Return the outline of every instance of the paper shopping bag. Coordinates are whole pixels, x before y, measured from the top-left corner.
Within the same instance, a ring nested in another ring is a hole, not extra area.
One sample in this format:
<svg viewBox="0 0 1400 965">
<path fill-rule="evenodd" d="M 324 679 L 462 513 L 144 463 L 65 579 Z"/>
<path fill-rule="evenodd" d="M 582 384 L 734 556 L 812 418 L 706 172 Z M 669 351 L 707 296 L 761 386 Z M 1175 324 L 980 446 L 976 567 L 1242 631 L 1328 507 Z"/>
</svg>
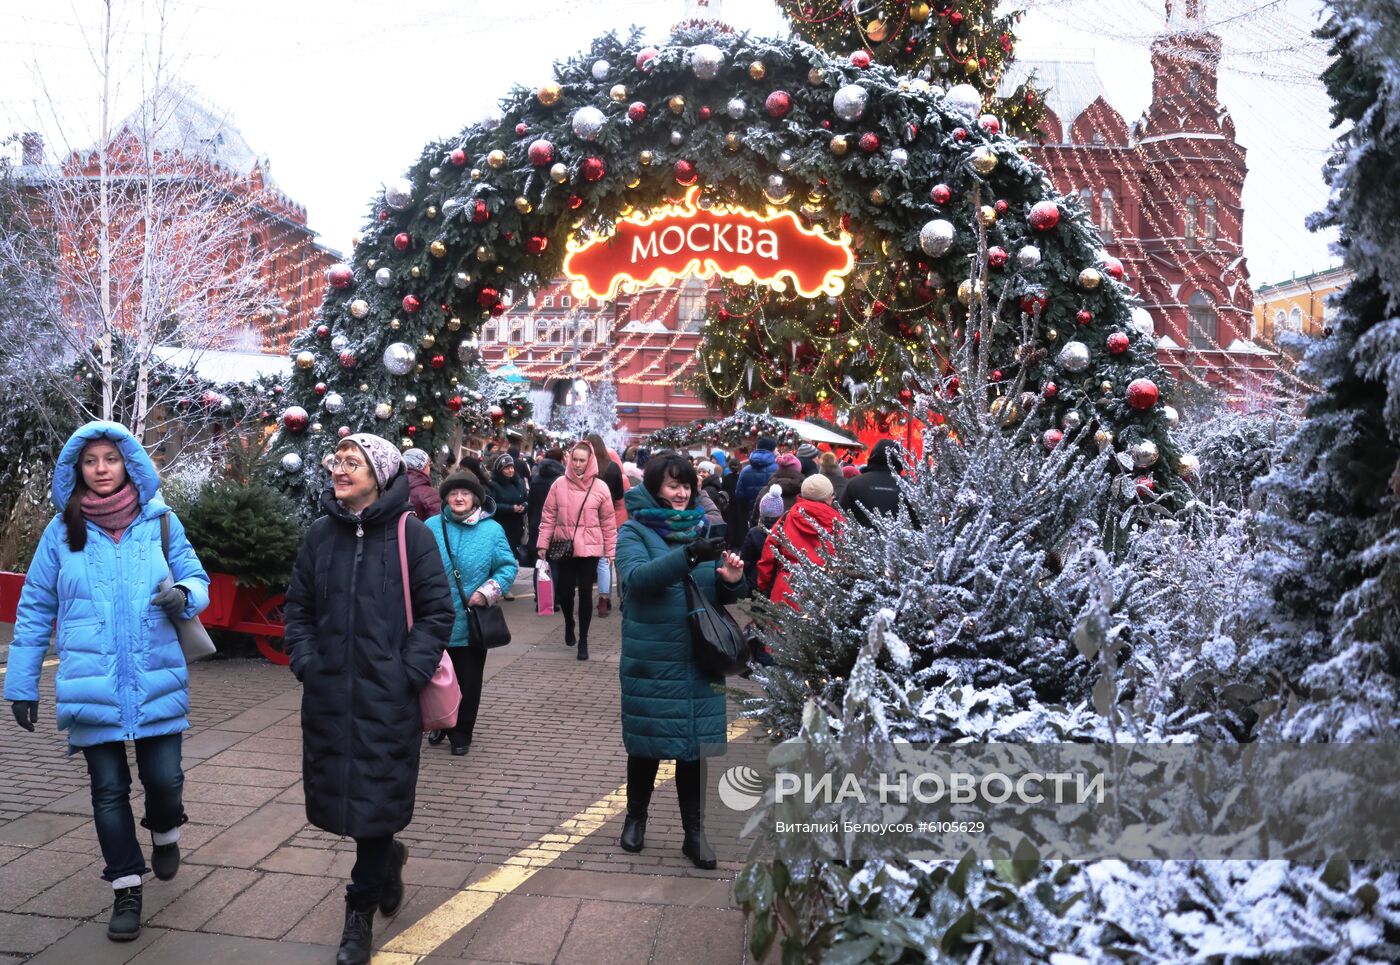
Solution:
<svg viewBox="0 0 1400 965">
<path fill-rule="evenodd" d="M 553 585 L 548 564 L 542 561 L 536 568 L 536 591 L 537 615 L 552 615 L 554 606 L 554 598 Z"/>
</svg>

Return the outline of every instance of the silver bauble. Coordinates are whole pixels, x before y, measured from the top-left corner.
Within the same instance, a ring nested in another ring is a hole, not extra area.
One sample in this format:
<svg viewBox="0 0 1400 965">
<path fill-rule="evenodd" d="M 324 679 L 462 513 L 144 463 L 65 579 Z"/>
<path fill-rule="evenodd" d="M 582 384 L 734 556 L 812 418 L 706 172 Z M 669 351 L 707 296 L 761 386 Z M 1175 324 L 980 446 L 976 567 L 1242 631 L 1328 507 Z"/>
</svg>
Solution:
<svg viewBox="0 0 1400 965">
<path fill-rule="evenodd" d="M 392 414 L 392 406 L 387 403 L 378 403 L 374 410 L 374 415 L 376 419 L 383 421 L 388 420 Z"/>
<path fill-rule="evenodd" d="M 684 133 L 678 130 L 673 130 L 670 135 L 670 143 L 675 146 L 678 146 L 684 142 Z"/>
<path fill-rule="evenodd" d="M 944 219 L 936 219 L 926 223 L 920 230 L 919 237 L 920 246 L 923 252 L 933 257 L 938 257 L 947 253 L 953 245 L 955 234 L 955 230 L 952 223 Z"/>
<path fill-rule="evenodd" d="M 1017 263 L 1019 268 L 1026 270 L 1034 268 L 1040 264 L 1041 258 L 1041 254 L 1039 248 L 1033 245 L 1025 245 L 1017 252 Z"/>
<path fill-rule="evenodd" d="M 471 283 L 471 278 L 466 272 L 458 272 L 454 274 L 453 281 L 454 287 L 461 289 L 465 289 L 469 287 Z"/>
<path fill-rule="evenodd" d="M 1129 451 L 1135 467 L 1142 469 L 1151 467 L 1158 461 L 1159 453 L 1157 445 L 1150 440 L 1142 440 L 1131 445 Z"/>
<path fill-rule="evenodd" d="M 348 337 L 343 334 L 337 334 L 332 337 L 331 344 L 332 350 L 338 354 L 348 350 L 350 343 Z"/>
<path fill-rule="evenodd" d="M 431 168 L 429 172 L 430 178 L 434 180 L 438 180 L 441 174 L 441 168 L 436 166 Z"/>
<path fill-rule="evenodd" d="M 363 299 L 355 299 L 350 302 L 349 309 L 351 315 L 357 319 L 363 319 L 368 316 L 370 309 L 369 303 Z"/>
<path fill-rule="evenodd" d="M 833 111 L 841 120 L 849 122 L 857 121 L 863 114 L 868 103 L 869 95 L 865 88 L 856 84 L 849 84 L 842 87 L 836 91 L 833 100 Z"/>
<path fill-rule="evenodd" d="M 331 414 L 336 414 L 344 410 L 345 406 L 345 402 L 343 396 L 336 392 L 328 392 L 323 400 L 323 405 L 327 412 Z"/>
<path fill-rule="evenodd" d="M 1200 473 L 1200 462 L 1197 456 L 1187 453 L 1183 453 L 1178 457 L 1177 468 L 1178 474 L 1186 479 L 1194 481 L 1199 479 Z"/>
<path fill-rule="evenodd" d="M 591 68 L 591 75 L 595 81 L 601 82 L 607 78 L 610 68 L 610 64 L 605 60 L 599 60 L 594 62 Z"/>
<path fill-rule="evenodd" d="M 713 44 L 700 44 L 690 49 L 690 65 L 696 77 L 703 80 L 713 79 L 723 67 L 725 56 L 722 50 Z"/>
<path fill-rule="evenodd" d="M 765 192 L 768 199 L 775 203 L 781 203 L 791 198 L 791 192 L 784 177 L 778 173 L 768 176 Z"/>
<path fill-rule="evenodd" d="M 1065 344 L 1057 357 L 1058 366 L 1068 372 L 1075 373 L 1081 372 L 1088 368 L 1090 361 L 1090 352 L 1088 347 L 1085 343 L 1075 340 Z"/>
<path fill-rule="evenodd" d="M 387 267 L 381 267 L 375 272 L 374 279 L 376 283 L 381 287 L 387 287 L 391 285 L 393 281 L 393 273 L 391 269 Z"/>
<path fill-rule="evenodd" d="M 795 156 L 789 151 L 784 150 L 780 154 L 776 163 L 779 170 L 783 172 L 787 172 L 791 170 L 795 163 Z"/>
<path fill-rule="evenodd" d="M 298 472 L 302 469 L 303 463 L 302 457 L 298 453 L 290 452 L 284 455 L 280 461 L 280 465 L 283 471 L 290 474 Z"/>
<path fill-rule="evenodd" d="M 1174 429 L 1178 427 L 1180 420 L 1178 411 L 1173 406 L 1167 405 L 1163 405 L 1163 413 L 1166 423 L 1170 429 Z"/>
<path fill-rule="evenodd" d="M 573 133 L 584 140 L 593 141 L 597 140 L 607 119 L 601 110 L 591 105 L 587 105 L 578 109 L 573 116 L 571 124 Z"/>
<path fill-rule="evenodd" d="M 892 165 L 902 168 L 906 167 L 908 163 L 909 157 L 908 151 L 903 148 L 895 148 L 890 151 L 889 159 Z"/>
<path fill-rule="evenodd" d="M 982 103 L 982 96 L 976 88 L 969 84 L 959 84 L 948 90 L 943 99 L 943 104 L 951 110 L 970 118 L 974 117 L 980 112 Z"/>
<path fill-rule="evenodd" d="M 418 403 L 416 395 L 410 394 L 406 394 L 401 403 L 402 408 L 409 410 L 415 409 Z"/>
<path fill-rule="evenodd" d="M 416 353 L 412 347 L 402 342 L 395 342 L 386 347 L 383 354 L 383 363 L 385 367 L 392 375 L 399 376 L 407 375 L 413 368 L 416 362 Z"/>
<path fill-rule="evenodd" d="M 409 206 L 413 199 L 413 184 L 406 178 L 398 178 L 384 183 L 384 197 L 386 205 L 396 210 L 401 210 Z"/>
<path fill-rule="evenodd" d="M 736 97 L 729 100 L 726 110 L 729 116 L 734 119 L 739 119 L 743 117 L 747 109 L 745 101 L 740 98 Z"/>
<path fill-rule="evenodd" d="M 1155 334 L 1155 325 L 1151 315 L 1144 307 L 1138 306 L 1131 309 L 1131 325 L 1133 329 L 1144 335 L 1151 336 Z"/>
<path fill-rule="evenodd" d="M 1078 410 L 1070 410 L 1064 414 L 1061 421 L 1061 425 L 1064 430 L 1069 431 L 1077 430 L 1083 426 L 1083 416 Z"/>
</svg>

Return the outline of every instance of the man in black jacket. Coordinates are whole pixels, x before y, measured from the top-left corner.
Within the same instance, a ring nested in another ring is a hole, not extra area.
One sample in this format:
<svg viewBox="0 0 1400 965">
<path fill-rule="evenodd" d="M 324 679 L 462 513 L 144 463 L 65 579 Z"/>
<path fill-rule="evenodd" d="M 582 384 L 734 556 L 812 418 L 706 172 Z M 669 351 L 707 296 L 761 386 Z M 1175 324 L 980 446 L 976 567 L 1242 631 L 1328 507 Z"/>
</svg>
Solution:
<svg viewBox="0 0 1400 965">
<path fill-rule="evenodd" d="M 860 475 L 849 480 L 839 502 L 839 507 L 863 526 L 873 526 L 871 514 L 876 512 L 892 515 L 898 513 L 901 497 L 897 475 L 900 468 L 899 444 L 889 439 L 882 439 L 873 448 L 866 466 Z"/>
</svg>

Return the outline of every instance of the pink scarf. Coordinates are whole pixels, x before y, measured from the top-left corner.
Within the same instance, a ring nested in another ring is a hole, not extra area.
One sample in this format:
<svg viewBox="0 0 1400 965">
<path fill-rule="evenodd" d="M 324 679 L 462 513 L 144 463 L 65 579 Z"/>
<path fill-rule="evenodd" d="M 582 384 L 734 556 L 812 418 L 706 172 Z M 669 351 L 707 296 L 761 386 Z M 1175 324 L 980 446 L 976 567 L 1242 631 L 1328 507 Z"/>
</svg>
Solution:
<svg viewBox="0 0 1400 965">
<path fill-rule="evenodd" d="M 139 498 L 135 487 L 128 482 L 109 496 L 102 497 L 90 491 L 84 494 L 81 501 L 82 512 L 85 517 L 111 535 L 114 541 L 119 541 L 126 528 L 133 522 L 140 510 Z"/>
</svg>

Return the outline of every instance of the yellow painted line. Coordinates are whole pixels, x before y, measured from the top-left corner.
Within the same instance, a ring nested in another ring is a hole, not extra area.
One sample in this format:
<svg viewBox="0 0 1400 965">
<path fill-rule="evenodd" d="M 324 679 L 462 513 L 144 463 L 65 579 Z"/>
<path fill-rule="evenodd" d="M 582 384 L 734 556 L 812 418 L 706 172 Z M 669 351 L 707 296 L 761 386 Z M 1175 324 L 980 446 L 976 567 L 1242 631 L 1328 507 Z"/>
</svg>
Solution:
<svg viewBox="0 0 1400 965">
<path fill-rule="evenodd" d="M 59 663 L 59 659 L 55 657 L 45 660 L 40 666 L 45 668 L 55 666 Z M 4 675 L 8 669 L 8 665 L 0 666 L 0 675 Z"/>
<path fill-rule="evenodd" d="M 626 810 L 626 788 L 625 783 L 562 822 L 555 830 L 544 834 L 514 854 L 483 878 L 468 885 L 388 942 L 372 958 L 373 965 L 413 965 L 434 952 L 487 911 L 505 895 L 511 893 L 603 826 L 609 820 Z M 736 740 L 752 729 L 753 721 L 743 720 L 732 723 L 728 729 L 728 740 Z M 657 773 L 657 786 L 674 778 L 674 761 L 663 761 Z"/>
</svg>

